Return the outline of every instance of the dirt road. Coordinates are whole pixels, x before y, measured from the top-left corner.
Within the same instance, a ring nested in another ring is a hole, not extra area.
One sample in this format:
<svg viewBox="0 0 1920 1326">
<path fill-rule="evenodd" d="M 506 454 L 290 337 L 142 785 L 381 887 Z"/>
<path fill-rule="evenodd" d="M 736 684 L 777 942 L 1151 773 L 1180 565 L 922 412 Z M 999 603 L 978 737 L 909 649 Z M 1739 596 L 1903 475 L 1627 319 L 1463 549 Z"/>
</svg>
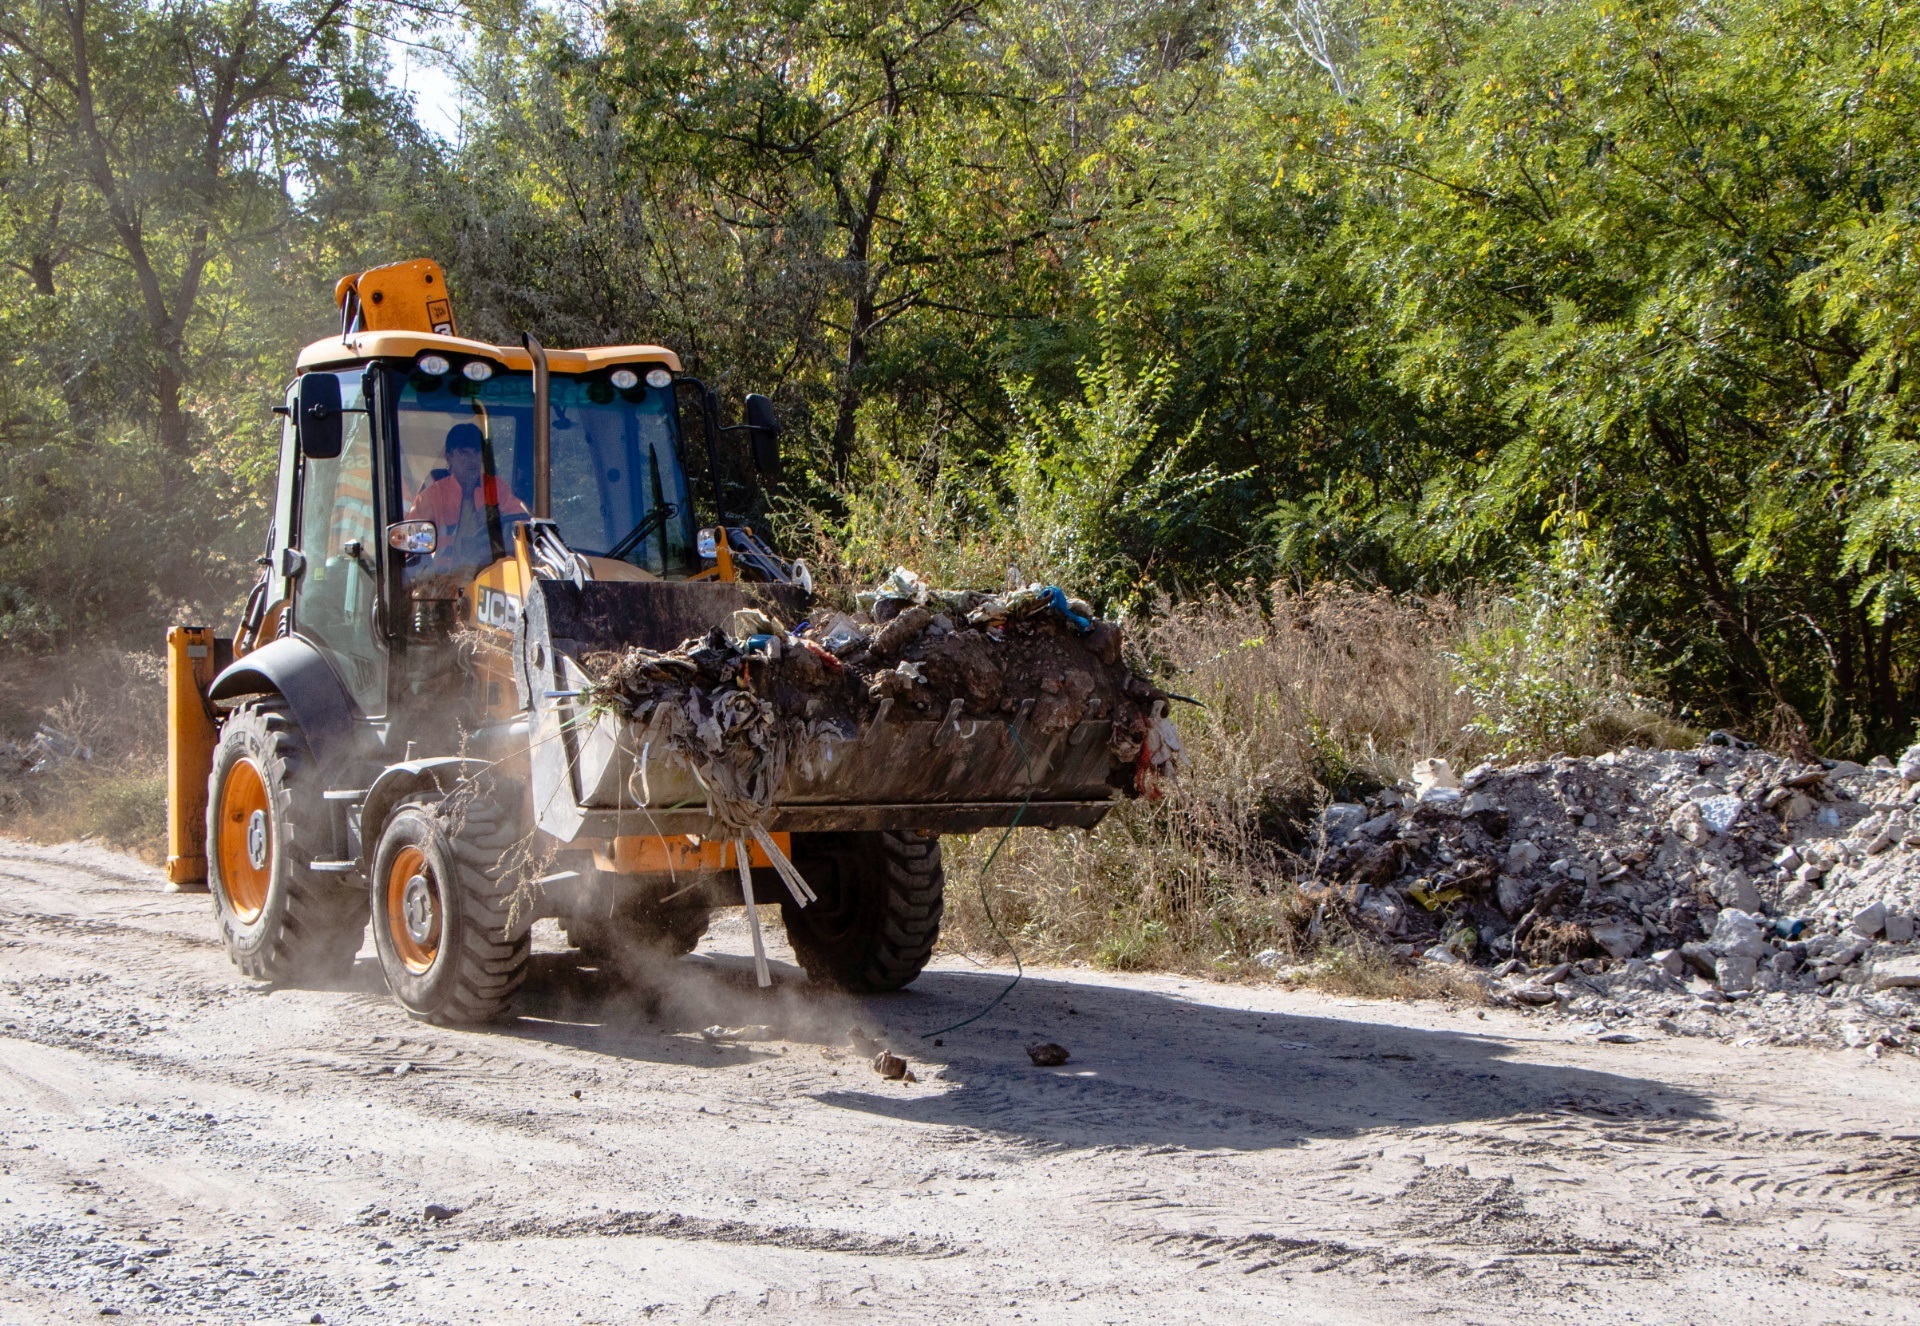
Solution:
<svg viewBox="0 0 1920 1326">
<path fill-rule="evenodd" d="M 163 894 L 147 866 L 91 848 L 0 843 L 0 1322 L 213 1318 L 253 1322 L 764 1320 L 1043 1321 L 1920 1322 L 1920 1073 L 1911 1057 L 1725 1046 L 1699 1040 L 1608 1045 L 1540 1030 L 1519 1016 L 1070 971 L 1035 971 L 994 1014 L 934 1046 L 917 1035 L 977 1011 L 1006 979 L 948 959 L 905 995 L 860 1002 L 810 991 L 790 965 L 769 997 L 754 992 L 743 931 L 720 932 L 662 982 L 625 984 L 545 942 L 516 1022 L 483 1032 L 415 1025 L 388 1001 L 368 955 L 347 990 L 266 990 L 240 979 L 214 942 L 206 899 Z M 921 1082 L 886 1083 L 845 1046 L 857 1024 L 908 1055 Z M 698 1030 L 711 1024 L 770 1023 L 778 1040 L 713 1045 Z M 1073 1051 L 1066 1067 L 1033 1069 L 1022 1047 L 1045 1038 Z"/>
</svg>

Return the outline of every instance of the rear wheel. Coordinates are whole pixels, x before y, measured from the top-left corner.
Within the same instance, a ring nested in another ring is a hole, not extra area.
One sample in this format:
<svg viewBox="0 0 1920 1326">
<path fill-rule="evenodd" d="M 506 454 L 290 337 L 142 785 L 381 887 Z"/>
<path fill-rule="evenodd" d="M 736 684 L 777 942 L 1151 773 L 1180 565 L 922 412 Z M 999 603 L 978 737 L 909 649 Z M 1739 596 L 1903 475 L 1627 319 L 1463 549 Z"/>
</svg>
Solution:
<svg viewBox="0 0 1920 1326">
<path fill-rule="evenodd" d="M 857 992 L 884 992 L 900 989 L 917 978 L 929 959 L 938 936 L 943 909 L 944 872 L 938 838 L 913 831 L 794 835 L 791 855 L 795 865 L 819 897 L 803 909 L 783 894 L 781 902 L 784 925 L 796 956 L 813 980 Z"/>
<path fill-rule="evenodd" d="M 349 974 L 366 927 L 365 899 L 357 890 L 309 869 L 317 850 L 325 842 L 326 814 L 321 785 L 300 727 L 279 698 L 251 701 L 228 717 L 222 729 L 210 776 L 207 831 L 209 888 L 222 938 L 232 961 L 250 977 L 281 982 L 336 981 Z"/>
<path fill-rule="evenodd" d="M 388 819 L 376 847 L 370 881 L 370 900 L 376 948 L 390 991 L 413 1017 L 441 1024 L 480 1024 L 506 1015 L 527 971 L 531 926 L 514 912 L 512 887 L 499 860 L 514 837 L 488 805 L 455 809 L 439 799 L 404 802 Z"/>
</svg>

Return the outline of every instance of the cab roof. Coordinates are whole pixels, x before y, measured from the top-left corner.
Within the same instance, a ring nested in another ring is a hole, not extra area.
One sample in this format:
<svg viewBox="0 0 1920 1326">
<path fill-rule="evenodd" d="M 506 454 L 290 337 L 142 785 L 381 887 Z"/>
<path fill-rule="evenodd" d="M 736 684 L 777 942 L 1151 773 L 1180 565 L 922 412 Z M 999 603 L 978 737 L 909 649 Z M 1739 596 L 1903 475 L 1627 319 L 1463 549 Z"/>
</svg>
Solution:
<svg viewBox="0 0 1920 1326">
<path fill-rule="evenodd" d="M 484 358 L 510 371 L 532 371 L 531 357 L 523 347 L 494 345 L 455 336 L 425 332 L 388 330 L 355 332 L 314 342 L 301 350 L 296 363 L 297 371 L 356 363 L 378 358 L 413 358 L 429 350 L 461 358 Z M 546 349 L 549 371 L 561 374 L 586 373 L 617 364 L 658 363 L 677 373 L 682 365 L 674 351 L 657 345 L 619 345 L 566 350 Z"/>
</svg>

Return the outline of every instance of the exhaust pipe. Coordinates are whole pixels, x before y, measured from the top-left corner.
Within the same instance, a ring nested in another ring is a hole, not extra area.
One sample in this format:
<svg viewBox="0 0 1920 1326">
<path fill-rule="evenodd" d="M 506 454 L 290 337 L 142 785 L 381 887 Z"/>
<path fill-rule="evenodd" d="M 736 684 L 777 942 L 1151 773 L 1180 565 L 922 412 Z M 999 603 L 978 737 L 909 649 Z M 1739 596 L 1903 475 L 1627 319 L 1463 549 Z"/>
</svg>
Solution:
<svg viewBox="0 0 1920 1326">
<path fill-rule="evenodd" d="M 534 498 L 532 515 L 541 520 L 550 519 L 550 434 L 549 377 L 547 355 L 542 346 L 530 332 L 523 332 L 522 342 L 532 361 L 533 385 Z"/>
</svg>

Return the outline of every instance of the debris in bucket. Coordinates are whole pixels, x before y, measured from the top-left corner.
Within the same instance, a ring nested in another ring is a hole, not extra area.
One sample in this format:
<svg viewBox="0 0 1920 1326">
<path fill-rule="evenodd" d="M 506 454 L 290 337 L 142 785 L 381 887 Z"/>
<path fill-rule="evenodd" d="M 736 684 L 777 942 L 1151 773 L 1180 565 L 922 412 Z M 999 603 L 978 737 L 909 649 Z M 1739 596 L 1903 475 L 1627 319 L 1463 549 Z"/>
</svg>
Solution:
<svg viewBox="0 0 1920 1326">
<path fill-rule="evenodd" d="M 1409 781 L 1360 802 L 1325 807 L 1297 866 L 1308 902 L 1412 964 L 1427 963 L 1482 986 L 1493 1002 L 1598 1026 L 1602 1043 L 1627 1043 L 1611 1033 L 1706 1035 L 1911 1052 L 1920 1038 L 1920 749 L 1868 766 L 1842 761 L 1801 762 L 1724 738 L 1692 750 L 1638 751 L 1475 768 L 1461 777 L 1441 758 L 1417 762 Z"/>
<path fill-rule="evenodd" d="M 1123 630 L 1056 586 L 1033 584 L 1008 592 L 935 590 L 906 568 L 898 568 L 875 589 L 858 595 L 858 613 L 821 612 L 790 629 L 761 607 L 736 611 L 728 625 L 664 653 L 642 648 L 591 655 L 583 661 L 590 680 L 581 697 L 589 708 L 632 721 L 634 747 L 655 759 L 676 756 L 693 769 L 707 795 L 709 813 L 728 828 L 744 830 L 765 820 L 791 770 L 807 781 L 823 774 L 842 746 L 881 724 L 936 720 L 955 732 L 1025 728 L 1044 740 L 1101 723 L 1112 770 L 1110 781 L 1132 795 L 1152 795 L 1188 761 L 1167 711 L 1172 696 L 1129 668 L 1123 657 Z"/>
<path fill-rule="evenodd" d="M 1056 1067 L 1066 1064 L 1070 1057 L 1069 1052 L 1057 1043 L 1045 1042 L 1028 1046 L 1026 1051 L 1032 1063 L 1038 1067 Z"/>
</svg>

